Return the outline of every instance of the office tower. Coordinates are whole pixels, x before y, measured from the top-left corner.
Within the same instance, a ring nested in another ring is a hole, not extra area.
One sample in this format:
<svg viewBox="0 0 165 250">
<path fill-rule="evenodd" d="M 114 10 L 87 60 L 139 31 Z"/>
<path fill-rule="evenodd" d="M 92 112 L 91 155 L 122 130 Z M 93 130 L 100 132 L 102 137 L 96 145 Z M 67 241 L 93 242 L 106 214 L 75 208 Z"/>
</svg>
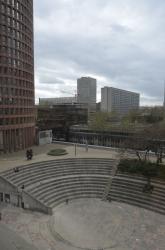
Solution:
<svg viewBox="0 0 165 250">
<path fill-rule="evenodd" d="M 88 77 L 83 77 L 79 79 L 77 79 L 77 102 L 80 103 L 88 104 L 88 107 L 89 111 L 93 111 L 96 110 L 96 79 L 95 79 Z"/>
<path fill-rule="evenodd" d="M 29 147 L 34 144 L 35 132 L 35 117 L 34 94 L 34 79 L 33 34 L 33 0 L 0 0 L 0 150 L 6 152 L 10 152 Z"/>
<path fill-rule="evenodd" d="M 137 93 L 124 90 L 111 87 L 105 87 L 101 89 L 101 111 L 110 112 L 114 111 L 115 112 L 120 116 L 126 115 L 130 110 L 134 110 L 139 108 L 139 101 L 140 95 Z"/>
</svg>

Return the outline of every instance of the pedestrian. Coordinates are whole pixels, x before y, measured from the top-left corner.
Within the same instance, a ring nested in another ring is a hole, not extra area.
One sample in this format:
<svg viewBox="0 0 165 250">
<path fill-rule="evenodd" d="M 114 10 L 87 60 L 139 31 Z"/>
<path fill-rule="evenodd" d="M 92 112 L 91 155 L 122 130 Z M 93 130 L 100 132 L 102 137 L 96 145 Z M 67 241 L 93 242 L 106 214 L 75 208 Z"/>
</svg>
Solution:
<svg viewBox="0 0 165 250">
<path fill-rule="evenodd" d="M 111 202 L 112 200 L 110 196 L 108 196 L 108 201 Z"/>
<path fill-rule="evenodd" d="M 19 172 L 19 168 L 17 167 L 15 167 L 14 170 L 15 173 Z"/>
<path fill-rule="evenodd" d="M 28 149 L 26 152 L 27 161 L 28 159 L 29 161 L 29 153 L 30 153 Z"/>
<path fill-rule="evenodd" d="M 32 159 L 33 155 L 33 150 L 31 148 L 29 151 L 30 155 L 30 159 Z"/>
</svg>

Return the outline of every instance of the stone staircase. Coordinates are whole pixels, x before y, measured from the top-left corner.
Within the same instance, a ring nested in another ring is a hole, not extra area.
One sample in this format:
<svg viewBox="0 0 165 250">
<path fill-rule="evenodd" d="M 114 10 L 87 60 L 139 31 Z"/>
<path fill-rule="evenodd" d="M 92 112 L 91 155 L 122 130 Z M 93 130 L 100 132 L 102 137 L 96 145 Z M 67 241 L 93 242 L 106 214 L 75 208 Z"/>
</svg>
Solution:
<svg viewBox="0 0 165 250">
<path fill-rule="evenodd" d="M 113 179 L 115 176 L 117 172 L 118 162 L 119 161 L 116 161 L 111 172 L 111 175 L 108 180 L 107 184 L 103 193 L 102 200 L 105 201 L 108 199 L 110 199 L 109 195 L 111 188 Z"/>
</svg>

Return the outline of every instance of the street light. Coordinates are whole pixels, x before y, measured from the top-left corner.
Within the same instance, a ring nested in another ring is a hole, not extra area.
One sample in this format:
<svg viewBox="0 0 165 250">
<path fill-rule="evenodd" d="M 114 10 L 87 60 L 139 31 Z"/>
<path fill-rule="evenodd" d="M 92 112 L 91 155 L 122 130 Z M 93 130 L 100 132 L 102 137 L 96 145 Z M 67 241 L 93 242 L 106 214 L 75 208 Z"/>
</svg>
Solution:
<svg viewBox="0 0 165 250">
<path fill-rule="evenodd" d="M 88 140 L 86 140 L 86 152 L 88 152 Z"/>
</svg>

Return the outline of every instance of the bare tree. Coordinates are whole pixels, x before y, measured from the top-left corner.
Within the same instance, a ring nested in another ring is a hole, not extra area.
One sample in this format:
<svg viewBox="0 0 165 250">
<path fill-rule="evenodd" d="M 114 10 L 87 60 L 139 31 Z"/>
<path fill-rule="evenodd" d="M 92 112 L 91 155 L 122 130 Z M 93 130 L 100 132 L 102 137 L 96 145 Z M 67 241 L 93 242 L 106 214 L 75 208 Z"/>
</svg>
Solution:
<svg viewBox="0 0 165 250">
<path fill-rule="evenodd" d="M 123 143 L 123 148 L 127 149 L 126 150 L 130 149 L 135 153 L 139 160 L 140 161 L 145 161 L 149 160 L 149 152 L 154 152 L 156 157 L 156 160 L 157 164 L 162 163 L 164 149 L 165 147 L 165 123 L 158 123 L 160 124 L 155 124 L 151 126 L 147 127 L 140 131 L 135 133 L 130 137 Z"/>
<path fill-rule="evenodd" d="M 147 140 L 151 151 L 155 153 L 157 164 L 162 163 L 164 147 L 165 145 L 165 123 L 163 122 L 161 123 L 155 124 L 152 126 L 147 128 L 141 133 L 144 139 L 145 138 Z"/>
<path fill-rule="evenodd" d="M 132 151 L 137 157 L 139 161 L 147 161 L 149 152 L 150 150 L 150 142 L 139 133 L 138 134 L 134 134 L 134 135 L 129 137 L 123 144 L 123 148 L 127 151 L 130 152 Z"/>
</svg>

